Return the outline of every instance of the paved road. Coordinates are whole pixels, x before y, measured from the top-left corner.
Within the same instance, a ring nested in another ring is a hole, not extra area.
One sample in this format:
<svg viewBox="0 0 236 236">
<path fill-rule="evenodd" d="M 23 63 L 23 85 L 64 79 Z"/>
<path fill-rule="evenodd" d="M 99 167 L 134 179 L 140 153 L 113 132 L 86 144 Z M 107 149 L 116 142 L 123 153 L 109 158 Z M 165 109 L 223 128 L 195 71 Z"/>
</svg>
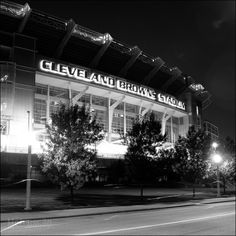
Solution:
<svg viewBox="0 0 236 236">
<path fill-rule="evenodd" d="M 197 204 L 194 206 L 156 210 L 151 210 L 136 212 L 98 215 L 82 217 L 75 217 L 60 219 L 56 219 L 33 221 L 22 221 L 7 223 L 2 223 L 1 228 L 1 234 L 4 235 L 48 235 L 52 234 L 57 235 L 126 235 L 235 235 L 235 202 L 224 202 L 226 203 L 202 204 Z"/>
</svg>

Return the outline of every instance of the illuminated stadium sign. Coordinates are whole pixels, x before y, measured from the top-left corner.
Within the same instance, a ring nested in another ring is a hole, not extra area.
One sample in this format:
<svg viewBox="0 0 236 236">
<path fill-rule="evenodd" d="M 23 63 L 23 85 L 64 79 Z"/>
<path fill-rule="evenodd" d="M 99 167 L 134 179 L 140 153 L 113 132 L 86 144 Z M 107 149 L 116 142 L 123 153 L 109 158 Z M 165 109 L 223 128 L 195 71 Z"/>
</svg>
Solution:
<svg viewBox="0 0 236 236">
<path fill-rule="evenodd" d="M 180 109 L 185 110 L 185 104 L 181 101 L 178 100 L 171 96 L 162 94 L 160 93 L 158 93 L 157 98 L 158 101 L 169 105 L 175 107 L 179 108 Z"/>
<path fill-rule="evenodd" d="M 46 60 L 41 60 L 39 66 L 40 66 L 40 70 L 63 76 L 67 76 L 67 77 L 85 81 L 89 82 L 93 82 L 99 84 L 109 87 L 115 87 L 115 79 L 109 76 L 105 76 L 100 74 L 94 73 L 89 73 L 87 70 L 79 68 L 61 64 Z"/>
<path fill-rule="evenodd" d="M 159 93 L 157 94 L 155 90 L 141 85 L 134 84 L 130 82 L 123 80 L 117 79 L 113 77 L 104 75 L 81 68 L 62 64 L 42 59 L 44 60 L 40 60 L 39 65 L 40 70 L 43 71 L 59 75 L 64 76 L 78 80 L 82 80 L 88 82 L 92 82 L 106 87 L 113 88 L 130 93 L 140 96 L 145 97 L 152 100 L 156 100 L 159 102 L 164 103 L 169 105 L 180 109 L 185 110 L 185 106 L 183 102 L 179 101 L 173 97 L 169 96 Z"/>
<path fill-rule="evenodd" d="M 131 93 L 141 96 L 146 97 L 153 100 L 156 100 L 156 94 L 155 90 L 145 87 L 130 83 L 130 82 L 125 81 L 121 80 L 117 80 L 117 89 Z"/>
</svg>

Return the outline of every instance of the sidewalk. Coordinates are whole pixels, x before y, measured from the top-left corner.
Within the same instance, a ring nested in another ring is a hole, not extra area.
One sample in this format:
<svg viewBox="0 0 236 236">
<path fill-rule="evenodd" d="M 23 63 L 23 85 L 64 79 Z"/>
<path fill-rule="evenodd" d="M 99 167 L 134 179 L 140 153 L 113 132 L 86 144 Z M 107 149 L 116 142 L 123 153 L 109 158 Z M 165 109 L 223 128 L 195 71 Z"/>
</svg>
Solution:
<svg viewBox="0 0 236 236">
<path fill-rule="evenodd" d="M 234 197 L 214 198 L 208 199 L 194 200 L 190 200 L 186 202 L 178 203 L 175 202 L 166 204 L 164 203 L 158 203 L 147 205 L 142 205 L 120 206 L 104 207 L 88 208 L 74 209 L 62 210 L 40 211 L 24 212 L 2 213 L 1 216 L 1 222 L 16 222 L 24 220 L 41 220 L 61 218 L 76 217 L 95 215 L 107 214 L 116 213 L 126 212 L 139 211 L 151 210 L 164 209 L 176 207 L 180 207 L 197 205 L 202 204 L 207 204 L 223 202 L 228 202 L 235 201 L 235 195 Z"/>
</svg>

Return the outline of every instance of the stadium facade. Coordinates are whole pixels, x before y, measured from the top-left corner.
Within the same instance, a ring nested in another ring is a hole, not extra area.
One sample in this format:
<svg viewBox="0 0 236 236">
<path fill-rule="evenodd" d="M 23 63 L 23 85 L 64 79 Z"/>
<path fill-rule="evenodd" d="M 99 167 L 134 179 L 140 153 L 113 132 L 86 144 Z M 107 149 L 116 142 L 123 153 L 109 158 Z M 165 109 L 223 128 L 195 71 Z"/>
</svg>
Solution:
<svg viewBox="0 0 236 236">
<path fill-rule="evenodd" d="M 100 158 L 104 159 L 121 158 L 126 148 L 120 143 L 121 135 L 131 129 L 134 119 L 138 116 L 143 116 L 149 112 L 153 112 L 162 125 L 162 134 L 166 133 L 168 138 L 166 147 L 173 145 L 179 135 L 184 136 L 190 125 L 194 125 L 198 128 L 202 127 L 202 112 L 209 105 L 210 95 L 201 84 L 197 84 L 192 77 L 185 74 L 176 67 L 171 67 L 159 57 L 151 57 L 136 46 L 129 46 L 113 38 L 108 33 L 102 34 L 83 27 L 75 23 L 73 19 L 63 20 L 36 10 L 32 10 L 28 4 L 20 5 L 13 2 L 1 1 L 0 6 L 0 19 L 1 23 L 0 32 L 1 100 L 1 162 L 5 173 L 25 171 L 27 155 L 28 139 L 26 138 L 29 128 L 33 131 L 34 137 L 31 137 L 33 152 L 41 152 L 41 146 L 45 141 L 45 123 L 49 121 L 50 115 L 58 109 L 60 102 L 71 104 L 88 104 L 92 113 L 97 114 L 97 119 L 104 129 L 106 135 L 104 140 L 96 146 Z M 37 166 L 37 159 L 34 158 L 32 166 Z"/>
</svg>

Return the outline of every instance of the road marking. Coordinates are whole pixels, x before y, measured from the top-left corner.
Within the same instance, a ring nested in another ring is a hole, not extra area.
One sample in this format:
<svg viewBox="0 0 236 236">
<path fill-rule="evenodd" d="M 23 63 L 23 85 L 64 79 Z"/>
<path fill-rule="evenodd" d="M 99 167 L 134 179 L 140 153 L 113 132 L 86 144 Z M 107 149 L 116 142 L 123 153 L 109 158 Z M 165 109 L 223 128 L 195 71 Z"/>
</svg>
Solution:
<svg viewBox="0 0 236 236">
<path fill-rule="evenodd" d="M 176 221 L 164 223 L 150 225 L 146 225 L 133 227 L 124 228 L 111 230 L 103 231 L 92 232 L 88 233 L 74 234 L 75 235 L 95 235 L 111 233 L 123 231 L 135 230 L 148 228 L 162 226 L 174 224 L 184 223 L 189 222 L 203 220 L 213 218 L 221 217 L 231 215 L 236 213 L 234 212 L 228 212 L 230 213 L 225 213 L 217 215 L 210 216 L 197 218 L 188 219 L 186 220 Z"/>
<path fill-rule="evenodd" d="M 1 232 L 2 232 L 9 229 L 14 227 L 15 226 L 25 222 L 26 221 L 20 221 L 8 227 L 6 227 L 6 228 L 1 230 Z"/>
</svg>

